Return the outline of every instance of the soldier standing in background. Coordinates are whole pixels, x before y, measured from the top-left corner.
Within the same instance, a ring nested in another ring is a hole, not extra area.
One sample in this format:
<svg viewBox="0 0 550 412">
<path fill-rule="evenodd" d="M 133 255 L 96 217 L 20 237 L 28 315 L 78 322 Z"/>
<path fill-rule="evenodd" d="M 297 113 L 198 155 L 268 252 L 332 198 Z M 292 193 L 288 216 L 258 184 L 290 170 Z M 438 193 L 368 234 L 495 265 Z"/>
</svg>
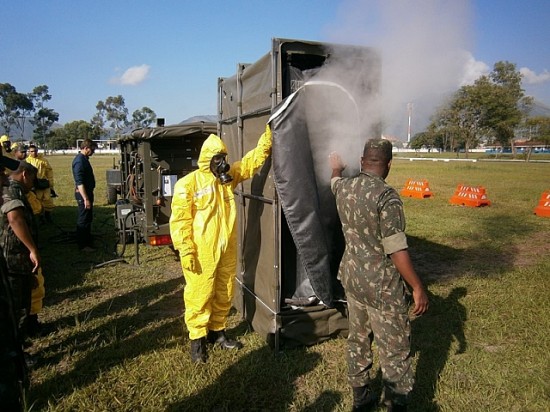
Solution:
<svg viewBox="0 0 550 412">
<path fill-rule="evenodd" d="M 0 209 L 0 243 L 7 266 L 8 276 L 15 305 L 15 313 L 18 324 L 21 342 L 22 344 L 27 335 L 27 318 L 30 312 L 31 300 L 31 291 L 36 280 L 35 275 L 40 265 L 40 256 L 37 246 L 37 229 L 32 210 L 26 195 L 33 186 L 37 171 L 35 167 L 23 161 L 16 170 L 11 173 L 9 179 L 9 186 L 3 188 L 2 205 Z"/>
<path fill-rule="evenodd" d="M 23 411 L 24 405 L 24 392 L 28 385 L 28 375 L 14 310 L 15 303 L 13 297 L 4 255 L 0 252 L 0 359 L 3 359 L 0 363 L 0 406 L 7 411 Z M 10 184 L 3 168 L 16 169 L 19 163 L 12 159 L 2 156 L 2 149 L 0 146 L 0 176 L 2 189 Z M 0 197 L 0 206 L 3 201 Z"/>
</svg>

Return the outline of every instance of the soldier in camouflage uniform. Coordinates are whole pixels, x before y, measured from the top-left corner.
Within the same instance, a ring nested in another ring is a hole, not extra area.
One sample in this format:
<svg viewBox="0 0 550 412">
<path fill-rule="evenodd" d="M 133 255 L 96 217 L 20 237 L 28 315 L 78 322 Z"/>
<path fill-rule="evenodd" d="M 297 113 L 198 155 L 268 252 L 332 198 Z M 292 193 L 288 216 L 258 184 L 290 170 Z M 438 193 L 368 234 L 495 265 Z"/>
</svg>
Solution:
<svg viewBox="0 0 550 412">
<path fill-rule="evenodd" d="M 0 243 L 7 265 L 9 281 L 14 302 L 14 312 L 17 320 L 21 341 L 26 337 L 26 321 L 30 311 L 32 286 L 35 281 L 35 274 L 40 264 L 40 257 L 37 246 L 37 229 L 32 210 L 26 195 L 33 186 L 36 177 L 37 169 L 29 163 L 22 161 L 17 169 L 10 174 L 8 187 L 3 187 L 3 193 L 2 197 L 3 203 L 0 209 Z"/>
<path fill-rule="evenodd" d="M 414 270 L 408 253 L 402 202 L 397 192 L 384 181 L 390 171 L 392 156 L 392 145 L 388 140 L 372 139 L 365 144 L 359 175 L 351 178 L 341 178 L 345 167 L 337 153 L 331 153 L 329 159 L 332 170 L 331 187 L 334 194 L 346 242 L 346 247 L 339 269 L 339 275 L 346 292 L 349 314 L 348 359 L 348 377 L 354 396 L 353 411 L 368 410 L 376 406 L 377 396 L 371 392 L 369 372 L 373 362 L 372 345 L 374 337 L 377 344 L 384 384 L 384 397 L 389 411 L 407 411 L 408 396 L 413 386 L 414 374 L 410 352 L 410 325 L 405 280 L 411 287 L 415 304 L 413 315 L 421 315 L 428 309 L 428 298 L 421 281 Z"/>
<path fill-rule="evenodd" d="M 0 363 L 0 409 L 7 411 L 23 411 L 24 405 L 24 392 L 28 385 L 28 375 L 14 312 L 14 303 L 5 260 L 3 254 L 0 253 Z M 17 169 L 19 162 L 2 155 L 2 150 L 0 147 L 0 178 L 1 182 L 0 186 L 4 186 L 8 185 L 7 176 L 4 172 L 4 168 Z M 0 206 L 3 200 L 0 197 Z"/>
<path fill-rule="evenodd" d="M 28 375 L 23 353 L 23 349 L 20 341 L 13 308 L 13 301 L 11 291 L 11 287 L 7 275 L 7 271 L 3 256 L 0 256 L 0 370 L 0 409 L 7 411 L 23 411 L 24 399 L 24 391 L 28 386 Z"/>
</svg>

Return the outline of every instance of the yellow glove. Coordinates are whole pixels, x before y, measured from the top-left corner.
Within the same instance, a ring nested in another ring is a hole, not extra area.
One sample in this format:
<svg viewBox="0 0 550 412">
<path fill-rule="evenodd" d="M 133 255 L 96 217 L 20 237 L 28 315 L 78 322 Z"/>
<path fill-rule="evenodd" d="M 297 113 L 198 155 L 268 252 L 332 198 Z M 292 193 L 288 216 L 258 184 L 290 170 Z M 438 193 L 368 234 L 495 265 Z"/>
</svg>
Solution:
<svg viewBox="0 0 550 412">
<path fill-rule="evenodd" d="M 196 270 L 195 269 L 195 256 L 192 254 L 187 254 L 181 258 L 181 262 L 182 266 L 185 270 L 192 271 Z"/>
<path fill-rule="evenodd" d="M 265 134 L 267 138 L 268 137 L 271 141 L 272 139 L 272 134 L 269 124 L 266 124 Z"/>
</svg>

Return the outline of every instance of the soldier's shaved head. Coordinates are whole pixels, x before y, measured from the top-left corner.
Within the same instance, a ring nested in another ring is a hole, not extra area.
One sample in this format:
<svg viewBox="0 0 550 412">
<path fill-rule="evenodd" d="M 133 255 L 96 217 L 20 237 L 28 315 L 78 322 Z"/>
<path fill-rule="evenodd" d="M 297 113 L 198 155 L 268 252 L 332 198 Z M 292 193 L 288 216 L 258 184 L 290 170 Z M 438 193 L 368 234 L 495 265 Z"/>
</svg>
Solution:
<svg viewBox="0 0 550 412">
<path fill-rule="evenodd" d="M 361 160 L 361 170 L 364 172 L 369 172 L 377 175 L 385 179 L 389 173 L 391 167 L 392 155 L 392 144 L 388 140 L 382 139 L 371 139 L 366 142 Z"/>
</svg>

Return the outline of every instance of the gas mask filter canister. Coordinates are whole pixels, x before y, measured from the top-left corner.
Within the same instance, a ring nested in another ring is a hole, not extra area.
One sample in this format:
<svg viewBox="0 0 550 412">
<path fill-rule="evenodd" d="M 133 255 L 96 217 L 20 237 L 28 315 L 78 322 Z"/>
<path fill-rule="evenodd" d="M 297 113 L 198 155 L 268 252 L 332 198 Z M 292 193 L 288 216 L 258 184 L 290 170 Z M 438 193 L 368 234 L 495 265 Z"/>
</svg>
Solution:
<svg viewBox="0 0 550 412">
<path fill-rule="evenodd" d="M 232 176 L 227 173 L 230 169 L 230 165 L 226 161 L 226 154 L 221 154 L 213 157 L 211 161 L 210 167 L 215 176 L 219 178 L 220 182 L 223 184 L 227 184 L 233 180 Z"/>
</svg>

